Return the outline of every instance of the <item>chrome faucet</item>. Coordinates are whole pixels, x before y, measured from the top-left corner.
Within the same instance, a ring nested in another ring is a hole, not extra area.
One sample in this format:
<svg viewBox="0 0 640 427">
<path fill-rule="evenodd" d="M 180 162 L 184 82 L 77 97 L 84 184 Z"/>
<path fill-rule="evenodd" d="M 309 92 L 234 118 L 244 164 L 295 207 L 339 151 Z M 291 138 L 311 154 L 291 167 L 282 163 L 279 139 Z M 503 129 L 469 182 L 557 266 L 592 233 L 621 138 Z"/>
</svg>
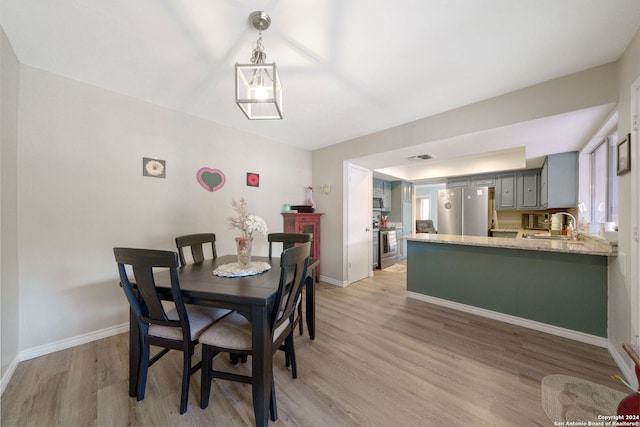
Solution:
<svg viewBox="0 0 640 427">
<path fill-rule="evenodd" d="M 567 212 L 559 212 L 552 215 L 565 215 L 570 217 L 573 221 L 573 231 L 572 231 L 570 236 L 569 237 L 573 240 L 577 240 L 577 231 L 576 226 L 577 228 L 577 222 L 575 217 L 571 214 Z"/>
</svg>

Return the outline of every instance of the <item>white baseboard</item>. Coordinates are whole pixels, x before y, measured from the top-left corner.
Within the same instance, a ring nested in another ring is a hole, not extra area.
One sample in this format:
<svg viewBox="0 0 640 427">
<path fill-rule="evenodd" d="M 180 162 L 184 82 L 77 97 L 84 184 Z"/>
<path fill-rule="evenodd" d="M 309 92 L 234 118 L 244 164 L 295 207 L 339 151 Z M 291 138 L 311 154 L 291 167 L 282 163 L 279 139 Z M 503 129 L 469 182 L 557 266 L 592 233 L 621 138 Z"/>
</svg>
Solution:
<svg viewBox="0 0 640 427">
<path fill-rule="evenodd" d="M 634 390 L 638 390 L 638 382 L 634 371 L 632 367 L 631 369 L 625 361 L 628 360 L 628 356 L 619 349 L 609 343 L 607 347 L 610 354 L 614 360 L 616 364 L 620 369 L 625 379 L 630 385 L 634 386 Z"/>
<path fill-rule="evenodd" d="M 1 383 L 0 396 L 3 394 L 18 365 L 19 361 L 19 357 L 15 357 L 9 365 L 7 370 L 6 371 L 2 376 Z"/>
<path fill-rule="evenodd" d="M 321 282 L 340 287 L 345 288 L 348 284 L 349 283 L 343 281 L 339 281 L 332 278 L 326 276 L 320 275 L 320 280 Z"/>
<path fill-rule="evenodd" d="M 129 322 L 122 324 L 85 334 L 77 336 L 25 350 L 20 352 L 18 360 L 23 361 L 55 352 L 73 347 L 122 333 L 129 331 Z"/>
<path fill-rule="evenodd" d="M 609 347 L 609 343 L 608 339 L 543 323 L 501 313 L 464 304 L 450 301 L 413 292 L 407 290 L 407 296 L 411 298 L 477 315 L 543 332 L 585 343 L 607 348 Z"/>
</svg>

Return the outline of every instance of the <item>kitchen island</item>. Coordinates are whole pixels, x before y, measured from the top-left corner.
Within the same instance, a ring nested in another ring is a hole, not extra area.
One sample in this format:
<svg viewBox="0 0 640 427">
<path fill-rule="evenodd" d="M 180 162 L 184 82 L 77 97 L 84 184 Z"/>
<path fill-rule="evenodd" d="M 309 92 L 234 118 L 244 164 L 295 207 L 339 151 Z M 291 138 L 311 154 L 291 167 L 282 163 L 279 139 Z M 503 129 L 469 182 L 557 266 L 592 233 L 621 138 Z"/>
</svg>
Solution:
<svg viewBox="0 0 640 427">
<path fill-rule="evenodd" d="M 407 235 L 407 288 L 411 297 L 464 310 L 579 340 L 599 344 L 607 335 L 607 279 L 608 257 L 616 254 L 616 247 L 588 236 L 581 236 L 579 241 L 424 234 Z"/>
</svg>

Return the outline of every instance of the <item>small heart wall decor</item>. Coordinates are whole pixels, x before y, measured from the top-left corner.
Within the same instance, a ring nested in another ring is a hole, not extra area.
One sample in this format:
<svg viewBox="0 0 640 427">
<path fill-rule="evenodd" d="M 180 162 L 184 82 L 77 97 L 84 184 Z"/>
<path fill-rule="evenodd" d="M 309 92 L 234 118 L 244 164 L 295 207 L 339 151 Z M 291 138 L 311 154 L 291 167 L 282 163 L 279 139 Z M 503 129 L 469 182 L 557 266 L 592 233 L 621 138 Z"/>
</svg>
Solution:
<svg viewBox="0 0 640 427">
<path fill-rule="evenodd" d="M 204 167 L 199 169 L 196 175 L 198 183 L 206 190 L 210 192 L 216 191 L 223 187 L 226 181 L 225 176 L 221 170 Z"/>
</svg>

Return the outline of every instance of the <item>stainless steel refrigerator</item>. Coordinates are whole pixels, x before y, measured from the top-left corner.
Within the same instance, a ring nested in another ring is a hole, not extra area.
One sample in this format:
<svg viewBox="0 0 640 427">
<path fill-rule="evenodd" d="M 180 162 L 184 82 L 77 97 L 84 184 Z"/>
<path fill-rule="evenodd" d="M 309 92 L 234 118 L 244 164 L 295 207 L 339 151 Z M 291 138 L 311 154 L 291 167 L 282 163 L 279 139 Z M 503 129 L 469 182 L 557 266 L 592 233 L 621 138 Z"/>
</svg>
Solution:
<svg viewBox="0 0 640 427">
<path fill-rule="evenodd" d="M 438 190 L 438 234 L 445 234 L 479 236 L 488 236 L 490 225 L 489 196 L 489 187 L 461 187 L 442 190 Z"/>
</svg>

